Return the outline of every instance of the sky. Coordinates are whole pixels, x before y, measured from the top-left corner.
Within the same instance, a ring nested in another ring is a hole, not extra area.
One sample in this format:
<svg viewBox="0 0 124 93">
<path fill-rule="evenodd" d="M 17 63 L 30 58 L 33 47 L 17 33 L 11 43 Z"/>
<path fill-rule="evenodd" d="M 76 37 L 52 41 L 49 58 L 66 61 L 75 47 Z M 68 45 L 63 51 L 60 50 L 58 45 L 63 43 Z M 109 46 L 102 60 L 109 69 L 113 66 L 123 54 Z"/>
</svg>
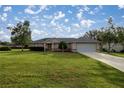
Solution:
<svg viewBox="0 0 124 93">
<path fill-rule="evenodd" d="M 102 27 L 106 27 L 107 25 L 107 19 L 112 16 L 114 24 L 120 26 L 124 26 L 124 5 L 120 5 L 116 6 L 112 5 L 103 5 L 105 6 L 97 5 L 88 5 L 90 6 L 82 5 L 77 6 L 71 5 L 44 5 L 40 6 L 12 5 L 13 6 L 9 5 L 4 6 L 0 5 L 0 41 L 10 41 L 11 33 L 8 29 L 6 29 L 8 26 L 11 27 L 15 26 L 19 21 L 24 22 L 24 20 L 26 20 L 30 21 L 30 26 L 32 33 L 32 40 L 36 40 L 44 38 L 53 37 L 57 38 L 58 37 L 67 37 L 65 38 L 72 37 L 77 38 L 82 36 L 86 33 L 84 32 L 95 29 L 98 29 Z"/>
</svg>

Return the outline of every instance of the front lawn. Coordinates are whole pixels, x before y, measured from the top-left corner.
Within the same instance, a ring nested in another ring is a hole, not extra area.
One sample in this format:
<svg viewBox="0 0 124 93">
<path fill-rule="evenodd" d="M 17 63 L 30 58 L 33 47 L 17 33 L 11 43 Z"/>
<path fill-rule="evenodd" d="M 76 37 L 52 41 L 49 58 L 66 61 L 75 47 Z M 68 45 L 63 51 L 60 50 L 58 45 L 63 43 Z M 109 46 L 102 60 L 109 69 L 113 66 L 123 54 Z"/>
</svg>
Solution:
<svg viewBox="0 0 124 93">
<path fill-rule="evenodd" d="M 110 54 L 116 56 L 120 57 L 124 57 L 124 53 L 112 53 Z"/>
<path fill-rule="evenodd" d="M 86 57 L 86 56 L 75 53 L 71 53 L 51 52 L 46 53 L 40 52 L 34 52 L 26 51 L 22 52 L 18 51 L 13 51 L 9 52 L 0 52 L 0 87 L 24 87 L 22 88 L 31 87 L 29 88 L 41 87 L 67 87 L 114 87 L 112 88 L 119 87 L 124 87 L 124 73 L 109 66 L 105 64 L 90 58 Z"/>
</svg>

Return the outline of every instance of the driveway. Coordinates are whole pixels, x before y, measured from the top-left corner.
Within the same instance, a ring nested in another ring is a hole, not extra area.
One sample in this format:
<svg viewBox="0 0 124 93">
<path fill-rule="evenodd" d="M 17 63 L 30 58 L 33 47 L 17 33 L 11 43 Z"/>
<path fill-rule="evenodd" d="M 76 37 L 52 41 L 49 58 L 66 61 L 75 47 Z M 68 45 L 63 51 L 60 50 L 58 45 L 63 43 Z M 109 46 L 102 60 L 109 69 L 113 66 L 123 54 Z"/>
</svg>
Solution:
<svg viewBox="0 0 124 93">
<path fill-rule="evenodd" d="M 98 60 L 111 66 L 123 72 L 124 72 L 124 58 L 114 56 L 106 54 L 94 52 L 80 52 L 80 53 L 90 57 L 94 59 Z"/>
</svg>

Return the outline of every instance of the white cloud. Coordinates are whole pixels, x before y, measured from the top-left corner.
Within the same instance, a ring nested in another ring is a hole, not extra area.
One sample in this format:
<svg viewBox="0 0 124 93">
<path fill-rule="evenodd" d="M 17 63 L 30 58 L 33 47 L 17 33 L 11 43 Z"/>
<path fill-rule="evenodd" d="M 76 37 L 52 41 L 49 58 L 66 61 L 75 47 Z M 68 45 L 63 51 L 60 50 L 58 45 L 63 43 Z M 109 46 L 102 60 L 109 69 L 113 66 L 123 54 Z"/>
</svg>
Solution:
<svg viewBox="0 0 124 93">
<path fill-rule="evenodd" d="M 121 17 L 124 18 L 124 15 Z"/>
<path fill-rule="evenodd" d="M 84 11 L 89 11 L 90 9 L 88 6 L 84 5 L 83 8 Z"/>
<path fill-rule="evenodd" d="M 13 25 L 15 24 L 10 24 L 10 23 L 6 25 L 9 27 L 15 26 Z"/>
<path fill-rule="evenodd" d="M 51 15 L 43 15 L 43 18 L 48 19 L 52 19 L 54 17 Z"/>
<path fill-rule="evenodd" d="M 81 20 L 80 24 L 85 27 L 88 28 L 93 24 L 96 22 L 94 21 L 89 19 L 87 20 Z"/>
<path fill-rule="evenodd" d="M 10 36 L 5 33 L 4 31 L 0 31 L 0 41 L 10 41 Z"/>
<path fill-rule="evenodd" d="M 75 27 L 77 28 L 80 28 L 80 25 L 76 23 L 71 25 Z"/>
<path fill-rule="evenodd" d="M 16 21 L 20 22 L 24 22 L 24 19 L 21 19 L 15 16 L 14 19 Z"/>
<path fill-rule="evenodd" d="M 24 11 L 25 13 L 30 14 L 38 14 L 44 10 L 48 8 L 47 7 L 46 5 L 41 5 L 43 6 L 40 6 L 38 10 L 34 11 L 33 9 L 37 8 L 34 6 L 28 6 Z"/>
<path fill-rule="evenodd" d="M 90 10 L 89 14 L 94 15 L 95 15 L 95 12 L 91 11 Z"/>
<path fill-rule="evenodd" d="M 48 36 L 48 32 L 47 31 L 35 28 L 33 29 L 32 30 L 32 34 L 31 35 L 33 40 L 35 40 L 47 37 Z"/>
<path fill-rule="evenodd" d="M 119 9 L 124 9 L 124 5 L 118 5 Z"/>
<path fill-rule="evenodd" d="M 82 18 L 82 14 L 84 13 L 80 12 L 76 14 L 76 17 L 80 20 Z"/>
<path fill-rule="evenodd" d="M 68 10 L 68 13 L 72 14 L 72 11 L 70 10 Z"/>
<path fill-rule="evenodd" d="M 53 26 L 56 26 L 55 20 L 54 19 L 49 23 Z"/>
<path fill-rule="evenodd" d="M 96 7 L 92 10 L 88 11 L 88 14 L 94 15 L 99 13 L 98 12 L 102 9 L 103 9 L 103 6 L 100 5 Z M 101 13 L 100 13 L 100 14 L 104 15 Z"/>
<path fill-rule="evenodd" d="M 6 17 L 8 16 L 7 13 L 3 13 L 3 17 L 7 18 Z"/>
<path fill-rule="evenodd" d="M 65 18 L 65 22 L 68 22 L 70 20 L 66 19 Z"/>
<path fill-rule="evenodd" d="M 12 7 L 10 6 L 6 6 L 8 7 L 4 7 L 4 12 L 11 11 L 12 9 Z"/>
<path fill-rule="evenodd" d="M 74 34 L 71 34 L 70 37 L 74 38 L 78 38 L 83 35 L 82 34 L 82 33 L 78 33 Z"/>
<path fill-rule="evenodd" d="M 103 6 L 101 5 L 97 6 L 101 9 L 103 9 Z"/>
<path fill-rule="evenodd" d="M 71 32 L 71 28 L 69 27 L 67 27 L 67 32 Z"/>
<path fill-rule="evenodd" d="M 4 14 L 0 15 L 0 19 L 3 21 L 6 21 L 7 19 L 7 15 L 8 17 L 7 13 L 2 13 Z"/>
<path fill-rule="evenodd" d="M 61 18 L 65 17 L 65 14 L 61 11 L 59 11 L 56 15 L 55 13 L 54 19 L 57 20 L 61 19 Z"/>
</svg>

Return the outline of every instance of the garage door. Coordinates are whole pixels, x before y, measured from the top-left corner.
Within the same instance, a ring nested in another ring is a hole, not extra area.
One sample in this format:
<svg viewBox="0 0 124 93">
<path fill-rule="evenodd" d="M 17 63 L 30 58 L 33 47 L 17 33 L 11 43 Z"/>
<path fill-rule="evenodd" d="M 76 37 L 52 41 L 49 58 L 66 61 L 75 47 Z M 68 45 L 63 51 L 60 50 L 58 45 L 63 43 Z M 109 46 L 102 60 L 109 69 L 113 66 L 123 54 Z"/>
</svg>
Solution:
<svg viewBox="0 0 124 93">
<path fill-rule="evenodd" d="M 96 50 L 96 44 L 77 44 L 77 51 L 80 52 L 95 52 Z"/>
</svg>

